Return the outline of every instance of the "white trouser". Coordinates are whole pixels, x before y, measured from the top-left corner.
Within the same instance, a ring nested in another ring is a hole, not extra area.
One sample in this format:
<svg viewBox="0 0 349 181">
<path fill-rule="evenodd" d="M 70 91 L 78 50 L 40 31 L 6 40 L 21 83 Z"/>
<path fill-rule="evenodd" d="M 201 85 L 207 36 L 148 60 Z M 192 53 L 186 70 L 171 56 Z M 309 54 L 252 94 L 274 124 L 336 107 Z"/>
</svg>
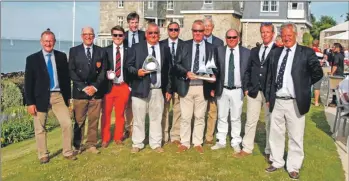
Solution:
<svg viewBox="0 0 349 181">
<path fill-rule="evenodd" d="M 217 98 L 218 112 L 217 132 L 216 137 L 219 141 L 220 144 L 225 145 L 226 145 L 226 136 L 228 132 L 228 118 L 229 112 L 230 110 L 231 130 L 231 146 L 234 147 L 239 146 L 240 142 L 241 144 L 242 139 L 240 135 L 241 131 L 241 117 L 243 102 L 243 93 L 241 88 L 237 89 L 227 90 L 229 89 L 224 88 L 221 96 Z"/>
</svg>

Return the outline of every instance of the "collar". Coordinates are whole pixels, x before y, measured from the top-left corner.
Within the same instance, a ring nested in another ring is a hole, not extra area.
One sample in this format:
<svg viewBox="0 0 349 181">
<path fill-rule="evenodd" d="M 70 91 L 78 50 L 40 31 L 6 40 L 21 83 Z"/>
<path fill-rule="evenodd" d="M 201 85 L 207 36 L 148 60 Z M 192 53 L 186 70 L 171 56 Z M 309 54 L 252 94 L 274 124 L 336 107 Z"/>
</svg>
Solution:
<svg viewBox="0 0 349 181">
<path fill-rule="evenodd" d="M 159 44 L 159 43 L 158 41 L 155 45 L 150 45 L 147 41 L 147 47 L 150 48 L 153 46 L 154 46 L 155 49 Z"/>
<path fill-rule="evenodd" d="M 116 45 L 113 41 L 113 49 L 117 49 L 116 48 L 118 45 Z M 123 49 L 123 43 L 120 45 L 118 46 L 120 47 L 118 48 Z"/>
<path fill-rule="evenodd" d="M 170 38 L 168 38 L 169 45 L 170 44 L 172 44 L 172 42 L 175 42 L 176 45 L 178 42 L 178 38 L 174 41 Z"/>
<path fill-rule="evenodd" d="M 239 51 L 239 45 L 235 46 L 234 49 L 233 47 L 234 51 Z M 229 50 L 232 49 L 228 46 L 227 45 L 227 50 L 231 51 Z"/>
<path fill-rule="evenodd" d="M 203 45 L 204 41 L 203 39 L 202 41 L 198 43 L 193 40 L 193 43 L 194 45 L 199 44 L 200 46 Z"/>
<path fill-rule="evenodd" d="M 291 47 L 290 48 L 291 52 L 295 52 L 297 45 L 297 43 L 296 43 Z M 289 48 L 286 47 L 285 46 L 283 50 L 285 51 Z"/>
<path fill-rule="evenodd" d="M 45 58 L 46 56 L 46 55 L 50 53 L 52 58 L 53 54 L 54 55 L 53 51 L 54 53 L 53 49 L 51 52 L 47 52 L 43 49 L 42 48 L 42 52 Z"/>
<path fill-rule="evenodd" d="M 84 44 L 83 43 L 84 49 L 90 48 L 91 51 L 93 48 L 93 44 L 90 46 L 88 46 Z"/>
<path fill-rule="evenodd" d="M 138 31 L 140 30 L 132 31 L 131 30 L 129 31 L 132 36 L 133 32 L 135 35 L 138 35 Z"/>
<path fill-rule="evenodd" d="M 268 48 L 272 48 L 272 47 L 274 43 L 272 40 L 268 45 L 263 45 L 265 44 L 261 45 L 264 47 L 267 46 Z"/>
</svg>

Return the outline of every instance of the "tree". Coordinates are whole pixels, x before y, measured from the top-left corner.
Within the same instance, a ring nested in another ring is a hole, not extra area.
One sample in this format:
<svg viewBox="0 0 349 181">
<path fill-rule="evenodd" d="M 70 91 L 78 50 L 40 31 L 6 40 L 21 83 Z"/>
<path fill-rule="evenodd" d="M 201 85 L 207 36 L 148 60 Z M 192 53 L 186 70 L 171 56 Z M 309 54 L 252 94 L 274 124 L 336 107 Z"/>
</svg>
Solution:
<svg viewBox="0 0 349 181">
<path fill-rule="evenodd" d="M 321 16 L 319 20 L 320 21 L 316 21 L 316 18 L 312 15 L 311 14 L 311 18 L 313 26 L 310 31 L 311 34 L 314 39 L 319 39 L 320 33 L 322 30 L 330 28 L 336 25 L 337 24 L 333 17 L 329 16 Z"/>
<path fill-rule="evenodd" d="M 311 34 L 307 32 L 306 31 L 303 35 L 303 41 L 302 42 L 304 46 L 306 46 L 311 47 L 313 39 L 313 38 Z"/>
</svg>

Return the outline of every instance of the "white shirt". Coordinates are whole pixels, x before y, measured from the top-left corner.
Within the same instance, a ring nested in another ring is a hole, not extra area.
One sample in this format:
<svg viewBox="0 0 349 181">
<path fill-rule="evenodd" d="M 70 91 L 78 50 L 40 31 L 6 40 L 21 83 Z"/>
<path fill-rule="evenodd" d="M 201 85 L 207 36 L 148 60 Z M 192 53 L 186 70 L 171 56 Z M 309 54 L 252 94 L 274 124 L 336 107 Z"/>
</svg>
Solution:
<svg viewBox="0 0 349 181">
<path fill-rule="evenodd" d="M 195 73 L 196 75 L 196 72 L 194 72 L 195 59 L 196 51 L 196 44 L 199 44 L 199 68 L 203 66 L 205 66 L 205 56 L 206 52 L 205 45 L 205 41 L 203 40 L 199 43 L 193 41 L 192 50 L 192 59 L 191 72 Z M 203 80 L 191 80 L 191 83 L 196 84 L 202 84 L 203 82 Z"/>
<path fill-rule="evenodd" d="M 85 45 L 86 44 L 83 44 L 85 52 L 86 58 L 87 56 L 87 48 L 90 48 L 91 58 L 92 60 L 93 50 L 93 45 L 89 46 Z"/>
<path fill-rule="evenodd" d="M 49 91 L 60 91 L 59 83 L 58 79 L 57 68 L 56 70 L 57 65 L 56 67 L 55 54 L 54 56 L 53 50 L 50 54 L 51 54 L 51 57 L 50 57 L 53 69 L 54 76 L 53 74 L 54 80 L 54 87 Z M 47 54 L 49 54 L 49 53 L 44 50 L 42 50 L 46 65 L 47 67 L 48 62 L 48 58 Z"/>
<path fill-rule="evenodd" d="M 123 74 L 124 54 L 124 48 L 122 43 L 120 46 L 119 44 L 119 48 L 121 59 L 120 77 L 118 79 L 116 76 L 113 82 L 115 83 L 119 83 L 119 84 L 123 82 L 124 82 Z M 113 70 L 116 71 L 115 69 L 116 65 L 116 60 L 117 46 L 114 42 L 113 44 L 113 66 L 114 64 Z"/>
<path fill-rule="evenodd" d="M 170 49 L 171 55 L 172 53 L 172 42 L 176 43 L 174 45 L 175 55 L 177 52 L 178 38 L 174 41 L 172 39 L 168 38 L 168 45 Z"/>
<path fill-rule="evenodd" d="M 347 93 L 349 97 L 349 76 L 346 77 L 346 78 L 339 83 L 339 89 L 340 97 L 344 105 L 345 104 L 349 104 L 349 102 L 346 100 L 345 99 L 343 95 L 345 93 Z"/>
<path fill-rule="evenodd" d="M 296 43 L 295 45 L 291 47 L 289 52 L 287 60 L 283 78 L 283 85 L 281 89 L 276 92 L 276 95 L 280 97 L 286 97 L 290 96 L 294 98 L 296 98 L 294 87 L 293 79 L 291 73 L 293 61 L 297 45 Z M 284 47 L 284 48 L 279 59 L 277 70 L 277 74 L 276 74 L 278 77 L 279 70 L 281 66 L 283 60 L 286 54 L 286 50 L 289 48 Z M 275 80 L 276 82 L 277 80 L 277 76 Z"/>
<path fill-rule="evenodd" d="M 134 32 L 130 30 L 128 32 L 128 46 L 131 47 L 132 47 L 132 43 L 133 33 L 135 33 L 134 38 L 135 36 L 135 44 L 138 43 L 139 43 L 139 36 L 138 32 L 140 32 L 138 30 Z"/>
<path fill-rule="evenodd" d="M 267 47 L 265 52 L 264 61 L 265 59 L 268 55 L 274 43 L 272 42 L 267 45 L 262 44 L 259 51 L 259 58 L 261 62 L 262 60 L 262 56 L 266 45 Z"/>
<path fill-rule="evenodd" d="M 240 57 L 239 46 L 237 46 L 233 48 L 234 62 L 234 86 L 237 87 L 241 87 L 241 83 L 240 66 Z M 228 45 L 226 49 L 225 60 L 225 71 L 224 86 L 228 86 L 228 78 L 229 64 L 229 60 L 231 51 L 229 46 Z"/>
<path fill-rule="evenodd" d="M 161 60 L 160 47 L 158 42 L 155 46 L 154 44 L 155 56 L 156 54 L 156 60 L 157 60 L 160 67 L 159 68 L 157 71 L 156 77 L 157 75 L 157 81 L 155 85 L 151 84 L 151 88 L 161 88 Z M 153 52 L 152 45 L 151 46 L 148 42 L 147 44 L 148 50 L 148 54 L 151 55 L 152 55 Z"/>
</svg>

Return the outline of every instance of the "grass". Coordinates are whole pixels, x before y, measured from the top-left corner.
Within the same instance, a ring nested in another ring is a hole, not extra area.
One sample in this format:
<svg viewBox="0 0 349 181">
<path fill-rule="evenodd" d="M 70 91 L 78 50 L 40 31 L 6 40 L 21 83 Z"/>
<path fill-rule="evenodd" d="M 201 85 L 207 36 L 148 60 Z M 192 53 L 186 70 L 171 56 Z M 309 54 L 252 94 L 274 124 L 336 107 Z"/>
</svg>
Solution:
<svg viewBox="0 0 349 181">
<path fill-rule="evenodd" d="M 83 181 L 94 180 L 103 181 L 116 180 L 129 181 L 134 180 L 151 181 L 149 180 L 168 181 L 214 181 L 226 181 L 283 180 L 290 180 L 287 174 L 284 170 L 280 170 L 275 173 L 267 173 L 263 170 L 268 166 L 262 154 L 265 146 L 265 139 L 264 122 L 261 121 L 258 126 L 255 148 L 252 156 L 247 157 L 243 159 L 236 159 L 232 157 L 232 149 L 228 147 L 226 149 L 215 151 L 211 151 L 208 146 L 204 145 L 205 153 L 201 156 L 192 149 L 182 154 L 176 154 L 177 147 L 170 144 L 164 146 L 165 152 L 161 154 L 153 152 L 148 146 L 138 154 L 130 154 L 131 142 L 128 138 L 124 146 L 118 146 L 111 144 L 107 149 L 101 149 L 101 155 L 95 155 L 88 153 L 84 153 L 78 156 L 78 160 L 73 162 L 63 159 L 61 152 L 61 131 L 59 127 L 48 134 L 48 148 L 54 156 L 51 160 L 49 164 L 40 165 L 37 159 L 35 140 L 33 139 L 10 145 L 2 149 L 2 175 L 2 180 L 27 181 L 68 180 L 66 181 L 79 180 Z M 305 155 L 303 166 L 301 170 L 301 180 L 313 181 L 318 180 L 344 181 L 344 172 L 332 138 L 329 136 L 330 132 L 330 128 L 327 123 L 322 107 L 312 107 L 310 112 L 306 115 L 306 126 L 304 143 Z M 243 113 L 243 120 L 245 120 L 245 113 Z"/>
</svg>

